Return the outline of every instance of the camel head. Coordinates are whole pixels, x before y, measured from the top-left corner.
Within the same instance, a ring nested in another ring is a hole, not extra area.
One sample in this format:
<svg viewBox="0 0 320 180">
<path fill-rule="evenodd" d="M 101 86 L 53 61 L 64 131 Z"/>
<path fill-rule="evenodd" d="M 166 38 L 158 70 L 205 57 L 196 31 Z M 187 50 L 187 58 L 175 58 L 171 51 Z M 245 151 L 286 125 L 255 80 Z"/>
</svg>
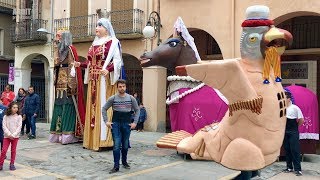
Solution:
<svg viewBox="0 0 320 180">
<path fill-rule="evenodd" d="M 140 58 L 141 66 L 143 67 L 156 66 L 160 66 L 164 67 L 173 72 L 175 72 L 175 67 L 183 65 L 196 64 L 197 62 L 194 51 L 192 49 L 188 44 L 181 36 L 177 36 L 177 37 L 170 38 L 153 50 L 149 52 L 144 53 Z"/>
</svg>

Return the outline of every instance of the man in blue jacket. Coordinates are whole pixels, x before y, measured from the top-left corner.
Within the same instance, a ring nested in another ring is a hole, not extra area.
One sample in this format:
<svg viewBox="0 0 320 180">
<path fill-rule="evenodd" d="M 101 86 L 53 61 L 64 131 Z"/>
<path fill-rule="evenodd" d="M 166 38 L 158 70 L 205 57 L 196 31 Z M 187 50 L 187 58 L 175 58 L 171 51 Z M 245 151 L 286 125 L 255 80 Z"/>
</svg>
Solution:
<svg viewBox="0 0 320 180">
<path fill-rule="evenodd" d="M 138 132 L 142 132 L 144 129 L 144 123 L 147 118 L 147 113 L 145 108 L 143 104 L 144 103 L 140 103 L 140 114 L 137 126 L 137 130 Z"/>
<path fill-rule="evenodd" d="M 25 119 L 26 117 L 27 124 L 31 125 L 29 127 L 30 128 L 31 126 L 31 134 L 29 134 L 28 139 L 35 139 L 36 137 L 36 119 L 38 115 L 40 107 L 40 98 L 38 94 L 34 93 L 34 87 L 32 86 L 31 85 L 28 89 L 29 94 L 26 98 L 24 102 L 23 110 L 22 112 Z M 28 129 L 28 125 L 27 128 Z"/>
</svg>

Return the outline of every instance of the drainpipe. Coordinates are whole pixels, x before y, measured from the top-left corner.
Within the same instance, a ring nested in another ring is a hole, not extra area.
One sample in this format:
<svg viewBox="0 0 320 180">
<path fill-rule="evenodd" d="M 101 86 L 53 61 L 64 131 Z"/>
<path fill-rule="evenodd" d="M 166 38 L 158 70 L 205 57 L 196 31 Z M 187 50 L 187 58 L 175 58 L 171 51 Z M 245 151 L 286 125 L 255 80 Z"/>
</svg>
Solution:
<svg viewBox="0 0 320 180">
<path fill-rule="evenodd" d="M 54 19 L 53 14 L 54 16 L 53 9 L 54 11 L 53 5 L 54 7 L 54 2 L 53 1 L 55 0 L 51 0 L 51 6 L 50 4 L 51 8 L 51 11 L 50 9 L 51 13 L 51 34 L 50 43 L 52 43 L 54 35 Z"/>
<path fill-rule="evenodd" d="M 230 21 L 232 21 L 231 24 L 231 39 L 232 47 L 231 45 L 232 49 L 231 47 L 232 54 L 231 52 L 232 57 L 230 58 L 235 58 L 235 0 L 232 0 L 232 4 L 231 15 L 232 20 Z"/>
<path fill-rule="evenodd" d="M 157 11 L 160 17 L 160 0 L 158 0 L 157 3 L 158 3 L 157 7 Z"/>
</svg>

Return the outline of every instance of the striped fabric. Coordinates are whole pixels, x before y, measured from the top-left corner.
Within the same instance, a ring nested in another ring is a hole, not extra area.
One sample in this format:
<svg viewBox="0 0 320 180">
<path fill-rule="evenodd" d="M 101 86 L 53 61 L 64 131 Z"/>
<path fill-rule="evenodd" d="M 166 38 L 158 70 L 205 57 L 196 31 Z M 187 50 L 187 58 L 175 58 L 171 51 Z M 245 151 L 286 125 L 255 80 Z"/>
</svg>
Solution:
<svg viewBox="0 0 320 180">
<path fill-rule="evenodd" d="M 134 117 L 134 122 L 137 123 L 139 117 L 140 111 L 140 109 L 135 98 L 132 96 L 128 94 L 127 94 L 123 97 L 119 96 L 119 94 L 117 94 L 115 95 L 110 97 L 102 109 L 102 115 L 105 122 L 107 122 L 108 117 L 107 116 L 107 111 L 111 106 L 113 110 L 113 111 L 126 112 L 134 111 L 135 112 Z"/>
</svg>

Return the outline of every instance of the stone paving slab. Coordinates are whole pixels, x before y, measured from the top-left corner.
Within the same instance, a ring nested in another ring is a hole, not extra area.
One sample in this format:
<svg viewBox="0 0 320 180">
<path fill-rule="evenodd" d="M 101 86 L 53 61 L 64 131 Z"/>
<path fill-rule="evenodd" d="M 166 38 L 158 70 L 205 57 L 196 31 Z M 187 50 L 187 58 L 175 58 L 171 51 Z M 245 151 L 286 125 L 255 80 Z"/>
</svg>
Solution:
<svg viewBox="0 0 320 180">
<path fill-rule="evenodd" d="M 128 163 L 133 167 L 129 170 L 120 167 L 120 172 L 111 175 L 107 173 L 113 166 L 113 157 L 111 149 L 105 149 L 100 152 L 93 151 L 82 148 L 82 143 L 78 143 L 67 145 L 55 144 L 48 142 L 49 128 L 49 124 L 41 123 L 37 123 L 37 139 L 28 141 L 26 137 L 21 138 L 18 144 L 16 163 L 17 171 L 8 171 L 8 160 L 4 170 L 0 174 L 0 179 L 39 179 L 43 180 L 60 179 L 133 179 L 188 179 L 230 179 L 240 172 L 231 170 L 211 161 L 202 161 L 184 160 L 183 156 L 179 154 L 174 150 L 157 148 L 155 144 L 158 139 L 164 135 L 164 133 L 146 132 L 140 132 L 132 131 L 130 142 L 132 147 L 129 151 L 128 158 Z M 285 178 L 293 179 L 297 177 L 281 173 L 285 166 L 285 162 L 277 162 L 265 168 L 261 172 L 261 176 L 255 179 L 287 179 Z M 312 156 L 307 156 L 311 161 L 302 163 L 303 172 L 304 174 L 303 178 L 313 178 L 320 179 L 320 155 L 314 155 Z M 10 159 L 10 151 L 7 155 Z"/>
<path fill-rule="evenodd" d="M 227 169 L 218 164 L 213 162 L 197 161 L 179 161 L 171 166 L 155 168 L 150 170 L 142 173 L 137 172 L 137 173 L 128 174 L 121 177 L 130 180 L 145 180 L 152 179 L 163 180 L 167 179 L 182 180 L 192 180 L 196 179 L 207 180 L 218 179 L 228 175 L 235 172 L 235 171 Z M 170 165 L 172 164 L 167 164 Z M 117 179 L 119 178 L 114 178 Z"/>
<path fill-rule="evenodd" d="M 302 176 L 297 176 L 293 173 L 280 173 L 270 178 L 270 180 L 319 180 L 320 178 L 320 176 L 317 177 L 309 175 L 305 175 L 305 174 Z"/>
</svg>

